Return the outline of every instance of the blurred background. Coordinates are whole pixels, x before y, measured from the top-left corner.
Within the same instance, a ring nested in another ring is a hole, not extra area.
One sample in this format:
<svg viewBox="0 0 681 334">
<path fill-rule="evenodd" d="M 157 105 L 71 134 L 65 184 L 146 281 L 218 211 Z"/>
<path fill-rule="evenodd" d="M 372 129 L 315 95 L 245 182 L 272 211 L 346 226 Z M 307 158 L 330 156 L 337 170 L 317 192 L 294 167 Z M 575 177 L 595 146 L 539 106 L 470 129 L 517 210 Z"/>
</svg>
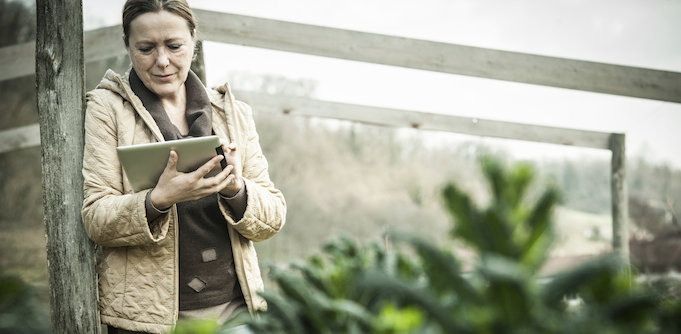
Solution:
<svg viewBox="0 0 681 334">
<path fill-rule="evenodd" d="M 404 229 L 443 245 L 451 242 L 446 236 L 451 223 L 440 204 L 440 191 L 447 182 L 455 182 L 476 195 L 481 204 L 487 199 L 487 190 L 479 171 L 478 158 L 491 154 L 507 162 L 529 161 L 537 170 L 537 187 L 552 183 L 562 188 L 564 201 L 556 212 L 557 242 L 551 256 L 567 263 L 611 250 L 610 151 L 407 129 L 388 128 L 334 120 L 254 112 L 261 145 L 270 165 L 270 177 L 287 198 L 288 207 L 287 225 L 277 237 L 256 245 L 262 263 L 285 263 L 317 251 L 320 245 L 331 236 L 348 233 L 362 240 L 380 238 L 385 229 Z M 203 42 L 207 83 L 211 88 L 228 81 L 235 90 L 308 97 L 321 100 L 542 125 L 626 134 L 632 259 L 642 272 L 668 274 L 681 270 L 680 214 L 681 202 L 681 104 L 672 103 L 438 73 L 209 42 Z M 681 2 L 674 0 L 525 0 L 511 1 L 433 0 L 411 1 L 363 0 L 229 1 L 189 0 L 190 6 L 202 9 L 367 32 L 542 55 L 681 72 Z M 47 276 L 42 202 L 40 147 L 0 153 L 0 269 L 39 287 L 47 287 Z M 0 82 L 0 131 L 38 123 L 34 75 Z M 0 0 L 0 47 L 35 41 L 35 2 Z M 103 1 L 83 0 L 85 31 L 119 24 L 124 0 Z M 86 65 L 86 90 L 93 89 L 109 67 L 121 74 L 129 68 L 129 58 L 122 56 Z M 461 245 L 450 244 L 464 259 L 467 252 Z"/>
</svg>

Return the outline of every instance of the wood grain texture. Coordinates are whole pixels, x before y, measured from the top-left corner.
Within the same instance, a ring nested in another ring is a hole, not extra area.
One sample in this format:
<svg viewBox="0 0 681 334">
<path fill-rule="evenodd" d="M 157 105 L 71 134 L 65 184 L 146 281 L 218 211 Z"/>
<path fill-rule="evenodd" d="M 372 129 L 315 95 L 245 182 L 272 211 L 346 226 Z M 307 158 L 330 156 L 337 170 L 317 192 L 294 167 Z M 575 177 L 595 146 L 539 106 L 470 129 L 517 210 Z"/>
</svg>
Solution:
<svg viewBox="0 0 681 334">
<path fill-rule="evenodd" d="M 681 103 L 681 73 L 513 52 L 362 32 L 267 19 L 195 9 L 200 24 L 201 38 L 211 41 L 373 63 L 461 75 L 626 96 Z M 125 54 L 126 50 L 122 42 L 122 27 L 113 26 L 85 32 L 85 54 L 88 62 Z M 26 44 L 0 48 L 0 81 L 32 73 L 32 47 Z"/>
<path fill-rule="evenodd" d="M 86 62 L 91 62 L 103 60 L 127 54 L 123 39 L 123 28 L 119 25 L 115 25 L 85 32 L 83 36 L 84 46 L 84 53 Z"/>
<path fill-rule="evenodd" d="M 27 43 L 19 44 L 6 47 L 0 48 L 0 81 L 31 75 L 35 73 L 35 56 L 36 42 L 29 42 Z"/>
<path fill-rule="evenodd" d="M 629 260 L 629 244 L 628 211 L 628 190 L 626 180 L 626 153 L 625 143 L 626 139 L 624 134 L 613 134 L 610 139 L 610 148 L 612 152 L 611 169 L 611 194 L 612 208 L 613 230 L 613 251 L 619 253 L 627 260 Z"/>
<path fill-rule="evenodd" d="M 249 104 L 254 110 L 268 112 L 315 117 L 331 118 L 384 126 L 397 127 L 408 127 L 420 129 L 452 132 L 473 135 L 574 146 L 605 149 L 610 149 L 610 133 L 561 128 L 472 118 L 412 111 L 365 106 L 323 101 L 293 96 L 271 95 L 267 94 L 239 91 L 234 91 L 236 98 Z"/>
<path fill-rule="evenodd" d="M 83 37 L 85 48 L 85 57 L 87 62 L 92 62 L 128 54 L 121 37 L 123 32 L 121 26 L 112 26 L 85 32 Z M 29 42 L 0 48 L 0 81 L 7 80 L 15 78 L 34 74 L 35 70 L 36 42 Z"/>
<path fill-rule="evenodd" d="M 390 127 L 407 127 L 425 130 L 432 130 L 508 139 L 601 149 L 610 149 L 610 133 L 536 125 L 508 122 L 404 110 L 375 107 L 332 102 L 292 96 L 274 95 L 241 91 L 234 91 L 235 96 L 248 104 L 257 111 L 313 117 L 331 118 Z M 38 126 L 34 125 L 23 128 L 8 130 L 0 132 L 0 153 L 17 148 L 39 145 L 40 141 L 30 137 L 38 133 L 37 129 L 28 131 Z"/>
<path fill-rule="evenodd" d="M 200 20 L 203 35 L 206 40 L 321 56 L 447 73 L 594 92 L 674 102 L 681 102 L 681 73 L 560 58 L 474 47 L 317 26 L 201 10 L 194 11 Z"/>
<path fill-rule="evenodd" d="M 0 132 L 0 154 L 6 152 L 12 151 L 25 148 L 28 148 L 40 145 L 40 130 L 38 123 L 6 130 Z"/>
<path fill-rule="evenodd" d="M 81 216 L 83 193 L 82 165 L 84 141 L 84 70 L 82 0 L 38 0 L 36 4 L 37 17 L 36 60 L 36 80 L 41 142 L 43 187 L 43 200 L 47 241 L 47 257 L 50 289 L 51 315 L 54 333 L 101 333 L 97 300 L 94 245 L 86 234 Z"/>
</svg>

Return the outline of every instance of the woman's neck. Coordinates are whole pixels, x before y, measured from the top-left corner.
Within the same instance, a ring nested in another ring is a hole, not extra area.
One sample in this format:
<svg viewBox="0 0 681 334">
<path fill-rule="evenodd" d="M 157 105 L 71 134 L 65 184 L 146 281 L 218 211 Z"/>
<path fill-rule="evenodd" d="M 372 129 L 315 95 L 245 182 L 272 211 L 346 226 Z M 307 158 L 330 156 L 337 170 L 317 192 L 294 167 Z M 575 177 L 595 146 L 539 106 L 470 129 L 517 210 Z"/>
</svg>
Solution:
<svg viewBox="0 0 681 334">
<path fill-rule="evenodd" d="M 189 131 L 189 127 L 186 118 L 186 91 L 184 85 L 178 94 L 175 95 L 171 98 L 160 98 L 161 103 L 167 114 L 171 122 L 177 127 L 181 134 L 186 135 Z"/>
</svg>

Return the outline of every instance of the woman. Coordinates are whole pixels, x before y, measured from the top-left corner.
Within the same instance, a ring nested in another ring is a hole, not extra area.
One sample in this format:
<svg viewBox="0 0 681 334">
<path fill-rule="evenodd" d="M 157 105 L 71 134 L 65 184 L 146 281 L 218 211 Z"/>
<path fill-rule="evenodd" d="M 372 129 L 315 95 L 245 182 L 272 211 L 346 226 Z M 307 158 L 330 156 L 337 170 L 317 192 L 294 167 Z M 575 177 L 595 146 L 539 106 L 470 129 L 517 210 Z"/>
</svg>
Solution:
<svg viewBox="0 0 681 334">
<path fill-rule="evenodd" d="M 258 293 L 263 287 L 253 243 L 270 238 L 284 225 L 286 210 L 284 197 L 269 179 L 267 162 L 262 153 L 249 106 L 233 99 L 227 85 L 212 90 L 206 89 L 189 69 L 196 40 L 196 22 L 185 0 L 127 0 L 123 13 L 124 40 L 133 66 L 123 77 L 109 70 L 95 90 L 88 92 L 85 127 L 83 220 L 89 237 L 102 248 L 98 258 L 99 302 L 102 322 L 108 325 L 111 333 L 162 333 L 170 331 L 177 319 L 216 317 L 220 324 L 246 310 L 252 315 L 267 306 Z M 228 167 L 215 177 L 203 178 L 223 157 L 217 156 L 192 173 L 181 173 L 176 170 L 177 160 L 183 158 L 171 151 L 167 165 L 155 188 L 133 193 L 118 159 L 115 147 L 209 135 L 220 136 Z"/>
</svg>

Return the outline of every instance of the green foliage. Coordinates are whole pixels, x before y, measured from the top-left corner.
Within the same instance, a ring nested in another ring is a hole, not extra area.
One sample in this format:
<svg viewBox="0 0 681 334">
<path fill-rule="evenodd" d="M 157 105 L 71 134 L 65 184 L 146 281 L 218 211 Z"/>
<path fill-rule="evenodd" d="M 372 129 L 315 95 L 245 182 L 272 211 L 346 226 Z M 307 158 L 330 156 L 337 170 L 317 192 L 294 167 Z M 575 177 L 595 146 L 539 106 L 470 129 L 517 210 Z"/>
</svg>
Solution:
<svg viewBox="0 0 681 334">
<path fill-rule="evenodd" d="M 271 267 L 271 276 L 278 284 L 283 293 L 279 295 L 266 293 L 262 295 L 268 300 L 268 312 L 262 316 L 264 320 L 253 323 L 252 326 L 257 333 L 363 333 L 371 327 L 373 319 L 370 313 L 363 305 L 367 305 L 369 301 L 356 289 L 362 273 L 372 266 L 382 262 L 386 253 L 378 247 L 359 248 L 356 242 L 348 237 L 344 237 L 329 242 L 323 247 L 328 257 L 313 255 L 307 263 L 294 262 L 291 267 L 297 269 L 298 275 L 275 267 Z M 366 302 L 360 304 L 360 299 Z"/>
<path fill-rule="evenodd" d="M 373 324 L 376 333 L 387 334 L 410 333 L 416 330 L 423 323 L 424 315 L 420 309 L 415 307 L 407 307 L 400 309 L 392 304 L 387 304 L 381 309 L 380 313 Z"/>
<path fill-rule="evenodd" d="M 39 301 L 38 296 L 38 292 L 36 288 L 27 284 L 18 278 L 12 276 L 8 276 L 0 271 L 0 333 L 33 334 L 51 333 L 51 327 L 48 307 Z"/>
<path fill-rule="evenodd" d="M 436 247 L 429 241 L 405 234 L 392 233 L 389 238 L 396 246 L 409 246 L 396 252 L 378 243 L 362 246 L 348 237 L 334 240 L 326 244 L 323 255 L 314 255 L 306 261 L 294 262 L 289 270 L 272 267 L 272 277 L 282 289 L 280 294 L 264 294 L 270 309 L 249 325 L 257 333 L 597 333 L 655 333 L 678 332 L 681 314 L 678 301 L 665 299 L 653 289 L 633 284 L 627 263 L 617 256 L 607 256 L 552 277 L 538 277 L 538 271 L 544 263 L 553 239 L 552 225 L 553 209 L 561 197 L 556 189 L 549 186 L 530 206 L 526 199 L 534 173 L 528 165 L 520 164 L 508 170 L 493 159 L 485 159 L 481 165 L 490 187 L 491 199 L 485 208 L 479 208 L 465 192 L 453 184 L 447 185 L 443 192 L 444 205 L 455 221 L 450 236 L 464 242 L 477 253 L 475 268 L 465 273 L 459 261 L 449 250 Z"/>
<path fill-rule="evenodd" d="M 191 319 L 193 320 L 182 320 L 178 321 L 174 330 L 173 329 L 173 334 L 213 334 L 217 333 L 220 329 L 215 320 L 211 319 L 199 320 Z"/>
</svg>

